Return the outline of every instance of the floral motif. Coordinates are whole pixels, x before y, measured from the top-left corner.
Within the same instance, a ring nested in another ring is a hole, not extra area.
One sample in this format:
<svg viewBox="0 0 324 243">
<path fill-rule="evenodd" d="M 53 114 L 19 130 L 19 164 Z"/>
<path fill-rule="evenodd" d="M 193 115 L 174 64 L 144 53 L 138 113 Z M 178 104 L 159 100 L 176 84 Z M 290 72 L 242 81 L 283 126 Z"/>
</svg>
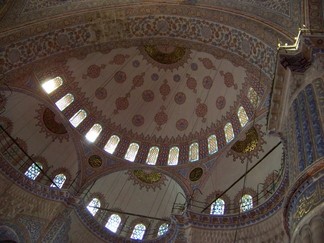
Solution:
<svg viewBox="0 0 324 243">
<path fill-rule="evenodd" d="M 133 125 L 138 127 L 143 125 L 144 123 L 144 117 L 141 115 L 134 115 L 132 119 L 132 121 Z"/>
<path fill-rule="evenodd" d="M 87 70 L 87 73 L 82 76 L 83 79 L 86 79 L 88 77 L 94 79 L 99 77 L 100 75 L 101 69 L 103 69 L 107 66 L 106 65 L 102 65 L 100 66 L 93 64 L 94 65 L 90 65 Z"/>
<path fill-rule="evenodd" d="M 187 81 L 186 83 L 187 87 L 195 93 L 197 93 L 197 83 L 196 79 L 187 74 Z"/>
<path fill-rule="evenodd" d="M 216 101 L 216 105 L 217 109 L 221 110 L 225 107 L 226 103 L 226 100 L 224 96 L 219 96 L 221 97 L 218 97 Z"/>
<path fill-rule="evenodd" d="M 113 64 L 120 65 L 125 64 L 123 63 L 127 60 L 126 59 L 130 57 L 129 55 L 118 54 L 116 55 L 115 55 L 113 59 L 109 62 L 109 64 Z"/>
<path fill-rule="evenodd" d="M 201 61 L 205 68 L 208 69 L 216 70 L 216 68 L 212 62 L 209 58 L 200 58 L 197 60 Z"/>
<path fill-rule="evenodd" d="M 211 89 L 212 85 L 213 85 L 213 81 L 211 77 L 209 76 L 205 76 L 203 79 L 203 87 L 206 89 Z"/>
<path fill-rule="evenodd" d="M 187 129 L 188 125 L 188 121 L 185 119 L 181 119 L 176 122 L 176 127 L 179 131 L 183 131 Z"/>
<path fill-rule="evenodd" d="M 122 83 L 126 81 L 127 76 L 125 72 L 121 71 L 117 71 L 114 76 L 114 80 L 118 83 Z"/>
<path fill-rule="evenodd" d="M 179 92 L 175 95 L 174 100 L 178 105 L 179 105 L 183 104 L 186 100 L 186 96 L 183 92 Z"/>
<path fill-rule="evenodd" d="M 223 71 L 220 71 L 220 73 L 223 77 L 224 75 L 224 84 L 227 85 L 225 86 L 229 88 L 233 86 L 235 90 L 236 89 L 238 88 L 238 87 L 234 80 L 234 77 L 232 73 L 228 72 L 224 73 Z"/>
<path fill-rule="evenodd" d="M 154 92 L 151 90 L 144 90 L 142 94 L 142 97 L 145 102 L 150 102 L 154 100 Z"/>
<path fill-rule="evenodd" d="M 166 100 L 166 96 L 170 93 L 171 89 L 169 85 L 168 86 L 168 81 L 166 80 L 163 81 L 165 82 L 161 85 L 159 90 L 161 95 L 162 95 L 162 99 L 165 100 Z"/>
<path fill-rule="evenodd" d="M 101 88 L 97 88 L 95 92 L 95 97 L 100 100 L 102 100 L 106 98 L 107 96 L 107 90 L 103 87 L 99 87 Z"/>
</svg>

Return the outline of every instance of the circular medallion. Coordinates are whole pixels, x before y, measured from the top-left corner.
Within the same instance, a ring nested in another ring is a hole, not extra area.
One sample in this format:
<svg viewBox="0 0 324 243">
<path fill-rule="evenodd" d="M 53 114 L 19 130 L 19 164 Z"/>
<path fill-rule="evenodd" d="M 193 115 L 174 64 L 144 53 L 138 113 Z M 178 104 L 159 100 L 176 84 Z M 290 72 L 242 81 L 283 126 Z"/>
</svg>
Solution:
<svg viewBox="0 0 324 243">
<path fill-rule="evenodd" d="M 189 175 L 189 179 L 192 181 L 196 181 L 200 179 L 203 174 L 203 169 L 199 167 L 198 167 L 196 168 L 195 168 L 191 171 Z"/>
<path fill-rule="evenodd" d="M 206 104 L 201 103 L 197 105 L 196 110 L 196 115 L 199 117 L 204 117 L 207 113 L 208 109 Z"/>
<path fill-rule="evenodd" d="M 183 92 L 179 92 L 175 95 L 174 100 L 178 105 L 179 105 L 183 104 L 186 100 L 186 96 Z"/>
<path fill-rule="evenodd" d="M 106 98 L 107 96 L 107 92 L 105 88 L 101 87 L 97 89 L 96 89 L 95 93 L 95 97 L 100 100 L 102 100 Z"/>
<path fill-rule="evenodd" d="M 101 166 L 102 164 L 102 160 L 100 156 L 96 155 L 91 155 L 88 160 L 89 165 L 93 168 L 97 168 Z"/>
<path fill-rule="evenodd" d="M 206 89 L 210 89 L 212 86 L 213 85 L 213 81 L 211 77 L 209 76 L 205 76 L 203 79 L 203 87 Z"/>
<path fill-rule="evenodd" d="M 94 79 L 94 78 L 98 78 L 100 74 L 101 68 L 99 66 L 95 65 L 92 65 L 88 67 L 87 72 L 87 76 Z"/>
<path fill-rule="evenodd" d="M 224 96 L 219 96 L 221 97 L 218 97 L 216 101 L 216 105 L 217 109 L 221 110 L 225 107 L 226 103 L 226 100 Z"/>
<path fill-rule="evenodd" d="M 150 102 L 154 100 L 154 92 L 151 90 L 146 90 L 144 91 L 143 91 L 142 95 L 142 99 L 146 102 Z"/>
<path fill-rule="evenodd" d="M 114 76 L 114 80 L 118 83 L 122 83 L 126 81 L 126 73 L 122 71 L 117 71 L 119 72 L 116 72 Z"/>
<path fill-rule="evenodd" d="M 132 119 L 132 121 L 133 125 L 138 127 L 143 125 L 144 123 L 144 117 L 141 115 L 134 115 Z"/>
<path fill-rule="evenodd" d="M 188 121 L 185 119 L 181 119 L 176 122 L 176 127 L 179 131 L 183 131 L 187 129 L 188 125 Z"/>
</svg>

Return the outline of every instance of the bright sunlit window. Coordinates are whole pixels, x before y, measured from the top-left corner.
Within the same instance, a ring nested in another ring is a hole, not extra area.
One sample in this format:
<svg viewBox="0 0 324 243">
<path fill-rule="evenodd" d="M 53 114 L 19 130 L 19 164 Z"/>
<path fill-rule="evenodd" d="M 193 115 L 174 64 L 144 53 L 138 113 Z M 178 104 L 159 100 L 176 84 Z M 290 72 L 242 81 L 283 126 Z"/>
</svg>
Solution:
<svg viewBox="0 0 324 243">
<path fill-rule="evenodd" d="M 99 124 L 94 124 L 90 129 L 85 136 L 88 141 L 92 143 L 96 141 L 96 140 L 100 134 L 102 130 L 102 126 Z"/>
<path fill-rule="evenodd" d="M 172 147 L 171 149 L 170 147 L 168 161 L 168 165 L 176 165 L 178 164 L 179 152 L 179 148 L 177 147 Z"/>
<path fill-rule="evenodd" d="M 150 148 L 147 158 L 146 163 L 150 165 L 155 165 L 158 157 L 159 152 L 159 148 L 155 146 L 154 146 Z"/>
<path fill-rule="evenodd" d="M 71 94 L 69 93 L 67 94 L 60 99 L 55 103 L 57 107 L 58 107 L 60 111 L 62 111 L 71 104 L 74 100 L 74 96 Z"/>
<path fill-rule="evenodd" d="M 51 184 L 50 187 L 55 187 L 57 186 L 58 188 L 62 188 L 66 180 L 66 176 L 63 174 L 58 174 L 58 176 L 57 174 L 53 180 L 54 183 Z"/>
<path fill-rule="evenodd" d="M 231 142 L 234 138 L 234 133 L 233 128 L 231 123 L 227 123 L 224 128 L 224 130 L 226 141 L 227 143 Z"/>
<path fill-rule="evenodd" d="M 253 199 L 251 195 L 246 194 L 244 195 L 243 196 L 240 201 L 240 211 L 243 212 L 247 211 L 253 208 Z"/>
<path fill-rule="evenodd" d="M 218 151 L 218 147 L 216 135 L 212 135 L 208 137 L 208 150 L 209 154 L 213 154 L 217 152 Z"/>
<path fill-rule="evenodd" d="M 238 116 L 241 126 L 243 127 L 248 123 L 249 119 L 244 108 L 245 107 L 240 106 L 238 110 Z"/>
<path fill-rule="evenodd" d="M 63 81 L 61 77 L 56 77 L 54 78 L 44 82 L 42 85 L 43 90 L 48 94 L 52 93 L 54 91 L 63 84 Z"/>
<path fill-rule="evenodd" d="M 133 162 L 135 160 L 139 147 L 140 146 L 136 143 L 131 143 L 129 146 L 129 147 L 126 153 L 124 158 L 129 161 Z"/>
<path fill-rule="evenodd" d="M 111 154 L 113 154 L 120 140 L 120 138 L 118 136 L 114 135 L 112 135 L 109 139 L 104 148 L 105 151 Z"/>
<path fill-rule="evenodd" d="M 138 240 L 142 240 L 144 236 L 146 230 L 146 226 L 142 224 L 137 224 L 134 228 L 132 234 L 130 238 L 133 239 Z"/>
<path fill-rule="evenodd" d="M 212 203 L 211 208 L 210 214 L 215 215 L 223 215 L 225 210 L 225 203 L 223 199 L 219 198 L 217 200 Z"/>
<path fill-rule="evenodd" d="M 87 117 L 87 115 L 86 111 L 85 111 L 82 109 L 80 110 L 74 115 L 73 116 L 73 117 L 69 119 L 71 120 L 69 120 L 71 124 L 75 127 L 78 127 L 81 122 Z"/>
<path fill-rule="evenodd" d="M 106 225 L 104 226 L 107 228 L 111 231 L 115 233 L 116 233 L 121 222 L 121 220 L 120 216 L 116 214 L 112 214 L 109 218 L 109 219 Z"/>
<path fill-rule="evenodd" d="M 198 143 L 192 143 L 189 148 L 189 161 L 192 162 L 197 161 L 199 158 L 199 147 Z"/>
<path fill-rule="evenodd" d="M 160 236 L 164 235 L 168 230 L 169 225 L 167 223 L 163 223 L 162 226 L 161 224 L 158 230 L 158 234 L 156 235 Z"/>
<path fill-rule="evenodd" d="M 87 207 L 88 210 L 94 217 L 96 213 L 97 213 L 98 209 L 101 205 L 100 200 L 97 198 L 93 198 L 90 202 Z"/>
<path fill-rule="evenodd" d="M 37 178 L 41 171 L 41 169 L 43 169 L 42 165 L 40 163 L 36 162 L 37 163 L 33 163 L 28 169 L 25 173 L 25 177 L 26 176 L 31 179 L 34 180 Z"/>
</svg>

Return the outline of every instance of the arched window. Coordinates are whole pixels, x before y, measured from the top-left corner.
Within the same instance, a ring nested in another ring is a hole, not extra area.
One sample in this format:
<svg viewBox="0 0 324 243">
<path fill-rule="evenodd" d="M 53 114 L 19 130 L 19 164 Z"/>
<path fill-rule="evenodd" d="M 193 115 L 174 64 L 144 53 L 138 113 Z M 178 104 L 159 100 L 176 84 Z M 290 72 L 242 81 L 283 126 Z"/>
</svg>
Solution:
<svg viewBox="0 0 324 243">
<path fill-rule="evenodd" d="M 56 90 L 59 87 L 63 84 L 63 81 L 61 77 L 56 77 L 54 78 L 44 82 L 42 85 L 42 87 L 47 94 L 49 94 Z"/>
<path fill-rule="evenodd" d="M 58 188 L 62 188 L 64 183 L 66 179 L 66 176 L 63 174 L 58 174 L 58 176 L 57 174 L 53 180 L 54 183 L 51 184 L 50 187 L 55 187 L 57 186 Z"/>
<path fill-rule="evenodd" d="M 259 100 L 258 94 L 256 92 L 252 87 L 250 87 L 248 93 L 248 98 L 250 101 L 250 102 L 253 106 L 255 108 L 258 106 Z"/>
<path fill-rule="evenodd" d="M 197 142 L 193 143 L 192 143 L 189 148 L 189 161 L 192 162 L 197 161 L 199 158 L 199 146 Z"/>
<path fill-rule="evenodd" d="M 215 215 L 223 215 L 225 210 L 225 203 L 223 199 L 219 198 L 217 200 L 212 203 L 211 208 L 210 214 Z"/>
<path fill-rule="evenodd" d="M 215 135 L 212 135 L 208 137 L 208 148 L 209 154 L 213 154 L 217 152 L 218 151 L 218 147 L 217 140 Z"/>
<path fill-rule="evenodd" d="M 90 202 L 87 207 L 88 210 L 94 217 L 97 212 L 99 207 L 101 206 L 100 200 L 97 198 L 93 198 Z M 98 208 L 96 208 L 97 206 Z"/>
<path fill-rule="evenodd" d="M 137 153 L 139 149 L 139 145 L 136 143 L 131 143 L 129 146 L 129 147 L 126 153 L 124 158 L 129 161 L 133 162 L 135 160 Z"/>
<path fill-rule="evenodd" d="M 247 211 L 253 208 L 253 200 L 251 195 L 246 194 L 244 195 L 243 196 L 240 201 L 240 211 L 243 212 Z"/>
<path fill-rule="evenodd" d="M 121 222 L 121 220 L 120 216 L 116 214 L 112 214 L 109 218 L 107 224 L 104 226 L 107 228 L 111 231 L 115 233 L 116 233 Z"/>
<path fill-rule="evenodd" d="M 93 125 L 90 129 L 85 136 L 88 141 L 92 143 L 97 139 L 100 134 L 102 130 L 102 126 L 101 125 L 96 123 L 96 124 Z"/>
<path fill-rule="evenodd" d="M 243 127 L 248 123 L 249 119 L 243 106 L 240 106 L 238 110 L 238 116 L 241 126 L 242 127 Z"/>
<path fill-rule="evenodd" d="M 227 123 L 224 128 L 224 130 L 226 141 L 227 143 L 231 142 L 234 138 L 234 133 L 233 128 L 231 123 Z"/>
<path fill-rule="evenodd" d="M 74 96 L 70 93 L 67 94 L 60 99 L 55 103 L 57 107 L 58 107 L 60 111 L 62 111 L 71 104 L 74 100 Z"/>
<path fill-rule="evenodd" d="M 119 141 L 120 143 L 120 138 L 117 136 L 116 135 L 112 135 L 109 139 L 104 148 L 105 151 L 111 154 L 113 154 L 118 145 Z"/>
<path fill-rule="evenodd" d="M 178 163 L 179 152 L 179 148 L 177 147 L 174 147 L 170 148 L 169 152 L 168 161 L 168 165 L 177 165 Z"/>
<path fill-rule="evenodd" d="M 156 164 L 159 152 L 159 148 L 155 146 L 154 146 L 150 148 L 147 158 L 146 163 L 150 165 L 154 165 Z"/>
<path fill-rule="evenodd" d="M 41 169 L 43 169 L 42 165 L 40 163 L 36 162 L 37 163 L 33 163 L 28 169 L 25 173 L 25 177 L 26 176 L 31 179 L 34 180 L 37 178 L 41 171 Z"/>
<path fill-rule="evenodd" d="M 158 230 L 158 235 L 157 233 L 158 237 L 164 235 L 168 230 L 169 225 L 166 223 L 162 223 L 164 224 L 161 224 Z"/>
<path fill-rule="evenodd" d="M 77 113 L 73 115 L 73 117 L 69 120 L 70 122 L 75 128 L 79 126 L 79 125 L 87 116 L 87 114 L 85 110 L 81 109 L 77 112 Z"/>
<path fill-rule="evenodd" d="M 146 226 L 143 224 L 136 224 L 134 228 L 132 234 L 130 238 L 132 239 L 141 240 L 143 239 L 146 229 Z"/>
</svg>

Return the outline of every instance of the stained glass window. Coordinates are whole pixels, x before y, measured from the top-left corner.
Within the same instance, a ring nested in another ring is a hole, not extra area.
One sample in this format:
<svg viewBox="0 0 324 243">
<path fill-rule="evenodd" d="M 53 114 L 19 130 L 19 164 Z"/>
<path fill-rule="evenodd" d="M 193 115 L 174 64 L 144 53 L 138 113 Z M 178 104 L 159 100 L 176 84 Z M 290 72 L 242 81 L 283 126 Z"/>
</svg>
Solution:
<svg viewBox="0 0 324 243">
<path fill-rule="evenodd" d="M 93 198 L 90 202 L 87 207 L 88 210 L 94 217 L 97 212 L 98 210 L 99 209 L 95 207 L 100 207 L 101 205 L 100 200 L 97 198 Z"/>
<path fill-rule="evenodd" d="M 210 214 L 215 215 L 223 215 L 224 213 L 225 208 L 225 204 L 224 200 L 223 200 L 220 198 L 218 199 L 212 203 L 211 208 Z"/>
<path fill-rule="evenodd" d="M 199 158 L 199 147 L 198 143 L 192 143 L 189 148 L 189 161 L 192 162 L 197 161 Z"/>
<path fill-rule="evenodd" d="M 238 116 L 241 126 L 243 127 L 247 124 L 249 119 L 243 106 L 240 106 L 238 110 Z"/>
<path fill-rule="evenodd" d="M 253 208 L 253 200 L 251 195 L 246 194 L 244 195 L 243 196 L 240 201 L 240 211 L 243 212 L 247 211 Z"/>
<path fill-rule="evenodd" d="M 62 111 L 71 104 L 74 100 L 74 96 L 70 93 L 67 94 L 60 99 L 55 103 L 57 107 L 58 107 L 60 111 Z"/>
<path fill-rule="evenodd" d="M 94 124 L 90 129 L 85 136 L 88 141 L 92 143 L 97 139 L 100 134 L 102 130 L 102 126 L 99 124 Z"/>
<path fill-rule="evenodd" d="M 250 87 L 248 93 L 248 97 L 251 103 L 254 107 L 255 109 L 258 106 L 259 100 L 258 94 L 256 92 L 252 87 Z"/>
<path fill-rule="evenodd" d="M 137 224 L 134 228 L 132 234 L 130 238 L 132 239 L 141 240 L 143 239 L 145 232 L 146 228 L 145 225 L 141 224 Z"/>
<path fill-rule="evenodd" d="M 158 234 L 156 235 L 160 236 L 164 235 L 168 230 L 169 225 L 167 223 L 163 223 L 162 226 L 161 224 L 158 230 Z"/>
<path fill-rule="evenodd" d="M 57 186 L 58 188 L 62 188 L 64 183 L 66 179 L 66 176 L 63 174 L 59 174 L 57 175 L 56 175 L 54 179 L 53 180 L 53 181 L 55 184 L 52 183 L 50 186 L 51 187 L 55 187 Z"/>
<path fill-rule="evenodd" d="M 114 135 L 112 135 L 109 139 L 104 148 L 105 151 L 111 154 L 113 154 L 116 148 L 117 147 L 120 140 L 120 138 L 118 136 Z"/>
<path fill-rule="evenodd" d="M 135 160 L 137 153 L 139 149 L 139 145 L 136 143 L 131 143 L 129 146 L 129 147 L 126 153 L 124 158 L 129 161 L 133 162 Z"/>
<path fill-rule="evenodd" d="M 47 94 L 49 94 L 56 90 L 59 87 L 63 84 L 63 81 L 61 77 L 56 77 L 54 78 L 44 82 L 42 85 L 42 87 Z"/>
<path fill-rule="evenodd" d="M 177 165 L 178 163 L 179 152 L 179 148 L 177 147 L 173 147 L 169 150 L 168 165 Z"/>
<path fill-rule="evenodd" d="M 107 228 L 111 231 L 115 233 L 116 233 L 119 226 L 121 222 L 121 220 L 120 216 L 116 214 L 112 214 L 109 218 L 107 224 L 104 226 Z"/>
<path fill-rule="evenodd" d="M 148 154 L 147 158 L 146 163 L 150 165 L 155 165 L 158 157 L 159 152 L 159 148 L 155 146 L 153 147 L 151 147 Z"/>
<path fill-rule="evenodd" d="M 218 147 L 217 140 L 215 135 L 212 135 L 208 137 L 208 148 L 209 154 L 213 154 L 217 152 L 218 151 Z"/>
<path fill-rule="evenodd" d="M 227 143 L 231 142 L 234 138 L 234 133 L 233 128 L 231 123 L 227 123 L 224 128 L 224 130 L 226 141 Z"/>
<path fill-rule="evenodd" d="M 31 165 L 25 173 L 25 177 L 26 176 L 31 179 L 34 180 L 35 180 L 40 173 L 42 171 L 35 165 L 37 164 L 42 170 L 43 168 L 41 164 L 36 162 L 36 164 L 34 163 Z"/>
<path fill-rule="evenodd" d="M 71 124 L 75 127 L 78 127 L 81 122 L 87 117 L 87 114 L 85 110 L 82 109 L 80 110 L 69 120 Z"/>
</svg>

